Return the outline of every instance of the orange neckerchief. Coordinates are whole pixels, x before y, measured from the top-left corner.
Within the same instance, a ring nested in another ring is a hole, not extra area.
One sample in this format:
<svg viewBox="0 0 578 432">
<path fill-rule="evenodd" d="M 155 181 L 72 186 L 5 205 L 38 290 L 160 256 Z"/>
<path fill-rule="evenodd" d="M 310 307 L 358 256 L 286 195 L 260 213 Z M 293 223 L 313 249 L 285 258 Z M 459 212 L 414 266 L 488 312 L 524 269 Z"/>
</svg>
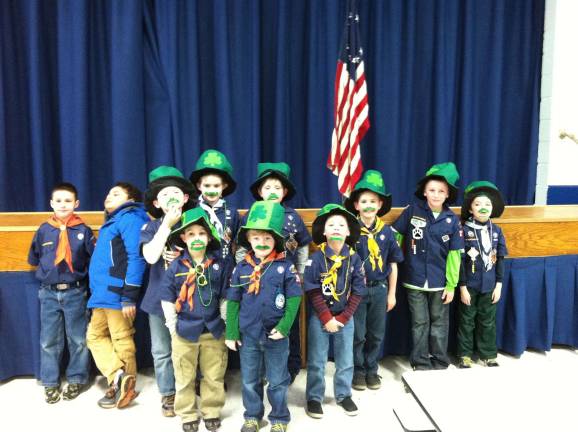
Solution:
<svg viewBox="0 0 578 432">
<path fill-rule="evenodd" d="M 73 213 L 65 222 L 61 221 L 53 215 L 47 220 L 48 224 L 55 228 L 60 229 L 58 244 L 55 258 L 54 265 L 58 266 L 60 262 L 65 261 L 72 274 L 74 271 L 72 263 L 72 254 L 69 241 L 67 230 L 68 227 L 73 227 L 79 225 L 84 224 L 83 220 L 80 217 Z"/>
<path fill-rule="evenodd" d="M 186 279 L 183 283 L 181 287 L 179 295 L 175 303 L 176 312 L 178 313 L 181 311 L 183 303 L 186 301 L 189 305 L 190 312 L 192 311 L 194 306 L 193 296 L 195 291 L 196 285 L 196 279 L 197 275 L 188 259 L 182 259 L 181 262 L 187 267 L 189 271 Z M 203 265 L 203 271 L 207 269 L 207 267 L 214 261 L 211 259 L 207 259 Z"/>
<path fill-rule="evenodd" d="M 261 271 L 263 270 L 263 266 L 266 264 L 285 257 L 285 252 L 281 252 L 279 253 L 274 250 L 258 265 L 256 264 L 253 258 L 254 252 L 248 253 L 245 257 L 245 261 L 250 264 L 253 268 L 253 272 L 250 276 L 250 284 L 248 290 L 249 294 L 253 293 L 257 296 L 259 294 L 260 286 Z"/>
</svg>

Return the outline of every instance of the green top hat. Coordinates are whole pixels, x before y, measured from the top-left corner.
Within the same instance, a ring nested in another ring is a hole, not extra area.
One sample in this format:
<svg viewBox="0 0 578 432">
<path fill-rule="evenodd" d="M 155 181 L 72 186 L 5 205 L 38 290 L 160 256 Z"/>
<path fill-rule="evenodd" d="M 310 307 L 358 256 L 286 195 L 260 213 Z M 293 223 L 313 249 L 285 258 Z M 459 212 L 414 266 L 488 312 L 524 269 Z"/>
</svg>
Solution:
<svg viewBox="0 0 578 432">
<path fill-rule="evenodd" d="M 185 248 L 187 247 L 180 237 L 180 234 L 184 232 L 187 227 L 193 224 L 197 224 L 203 226 L 209 235 L 209 241 L 207 246 L 207 250 L 216 250 L 220 248 L 220 238 L 215 227 L 210 222 L 209 217 L 203 208 L 197 207 L 182 213 L 180 225 L 171 232 L 169 239 L 172 243 Z"/>
<path fill-rule="evenodd" d="M 456 184 L 459 178 L 459 174 L 455 165 L 453 162 L 446 162 L 434 165 L 427 171 L 425 176 L 418 182 L 415 194 L 416 197 L 425 201 L 424 190 L 427 182 L 431 180 L 438 180 L 446 182 L 449 188 L 449 197 L 447 200 L 449 204 L 456 200 L 458 191 Z"/>
<path fill-rule="evenodd" d="M 327 241 L 324 234 L 326 221 L 330 216 L 337 215 L 341 215 L 345 217 L 347 221 L 350 233 L 345 242 L 354 247 L 360 235 L 361 227 L 356 217 L 342 206 L 337 204 L 330 203 L 325 205 L 317 214 L 312 227 L 313 241 L 318 245 Z"/>
<path fill-rule="evenodd" d="M 259 189 L 264 180 L 270 177 L 278 178 L 287 190 L 287 194 L 282 201 L 290 200 L 296 193 L 295 187 L 290 180 L 290 174 L 291 170 L 289 165 L 285 162 L 273 163 L 268 162 L 266 163 L 259 163 L 257 169 L 257 178 L 253 184 L 250 187 L 251 192 L 256 200 L 263 200 L 259 194 Z"/>
<path fill-rule="evenodd" d="M 463 221 L 467 220 L 471 215 L 470 210 L 473 200 L 477 197 L 483 195 L 488 197 L 492 203 L 492 212 L 490 216 L 492 218 L 501 216 L 505 208 L 505 204 L 502 196 L 497 187 L 492 183 L 488 181 L 474 181 L 467 186 L 464 193 L 464 201 L 461 208 L 461 217 Z"/>
<path fill-rule="evenodd" d="M 282 233 L 283 224 L 284 224 L 285 211 L 282 205 L 276 202 L 264 201 L 257 201 L 251 207 L 247 219 L 246 224 L 239 229 L 237 236 L 237 243 L 251 251 L 251 246 L 247 238 L 247 231 L 252 229 L 257 230 L 267 231 L 272 233 L 275 239 L 275 249 L 279 252 L 284 251 L 284 239 Z"/>
<path fill-rule="evenodd" d="M 149 176 L 148 175 L 149 184 L 145 194 L 144 204 L 148 213 L 155 218 L 163 217 L 163 210 L 155 207 L 153 203 L 157 198 L 159 192 L 166 187 L 171 186 L 175 186 L 182 190 L 184 194 L 191 196 L 194 192 L 192 184 L 185 178 L 181 171 L 174 167 L 168 166 L 160 166 L 150 171 Z"/>
<path fill-rule="evenodd" d="M 222 194 L 223 197 L 232 194 L 236 188 L 236 183 L 233 177 L 233 168 L 226 156 L 222 153 L 214 149 L 210 149 L 202 153 L 197 162 L 194 170 L 190 176 L 190 180 L 194 188 L 198 193 L 197 183 L 203 175 L 216 174 L 221 176 L 227 185 Z"/>
<path fill-rule="evenodd" d="M 344 205 L 347 210 L 355 215 L 359 212 L 355 209 L 354 205 L 363 191 L 370 191 L 376 193 L 381 199 L 383 203 L 376 216 L 382 216 L 386 214 L 390 211 L 392 202 L 392 197 L 384 183 L 381 173 L 375 170 L 367 170 L 364 174 L 362 178 L 358 181 L 350 195 L 350 197 L 345 200 Z"/>
</svg>

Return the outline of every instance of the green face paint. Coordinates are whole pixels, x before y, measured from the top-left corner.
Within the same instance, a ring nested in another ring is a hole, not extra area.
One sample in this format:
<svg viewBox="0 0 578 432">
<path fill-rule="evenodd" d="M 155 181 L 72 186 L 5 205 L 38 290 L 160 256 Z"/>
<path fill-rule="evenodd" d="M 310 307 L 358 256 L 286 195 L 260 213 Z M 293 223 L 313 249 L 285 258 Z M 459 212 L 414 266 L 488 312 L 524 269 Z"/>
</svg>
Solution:
<svg viewBox="0 0 578 432">
<path fill-rule="evenodd" d="M 254 248 L 258 250 L 264 250 L 262 251 L 270 250 L 271 248 L 270 246 L 266 245 L 256 245 Z"/>
<path fill-rule="evenodd" d="M 172 205 L 179 205 L 181 201 L 176 198 L 172 197 L 167 201 L 166 206 L 169 207 Z"/>
<path fill-rule="evenodd" d="M 376 208 L 372 207 L 367 207 L 362 209 L 363 212 L 372 212 L 376 211 Z"/>
<path fill-rule="evenodd" d="M 214 198 L 219 196 L 219 192 L 205 192 L 202 194 L 210 198 Z"/>
<path fill-rule="evenodd" d="M 344 241 L 344 238 L 340 236 L 330 236 L 329 239 L 331 241 Z"/>
<path fill-rule="evenodd" d="M 195 240 L 189 243 L 189 249 L 195 251 L 200 251 L 206 248 L 206 244 L 203 241 L 199 240 Z"/>
<path fill-rule="evenodd" d="M 279 197 L 276 193 L 272 193 L 268 196 L 267 200 L 270 201 L 279 199 Z"/>
<path fill-rule="evenodd" d="M 489 210 L 485 208 L 481 208 L 478 212 L 481 214 L 487 214 L 491 212 Z"/>
</svg>

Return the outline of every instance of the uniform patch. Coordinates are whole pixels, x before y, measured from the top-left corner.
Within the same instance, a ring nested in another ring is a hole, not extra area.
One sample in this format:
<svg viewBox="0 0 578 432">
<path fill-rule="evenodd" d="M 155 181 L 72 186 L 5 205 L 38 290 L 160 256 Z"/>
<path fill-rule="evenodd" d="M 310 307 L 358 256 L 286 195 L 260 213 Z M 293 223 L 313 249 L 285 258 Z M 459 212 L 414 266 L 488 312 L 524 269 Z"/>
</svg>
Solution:
<svg viewBox="0 0 578 432">
<path fill-rule="evenodd" d="M 310 259 L 308 259 L 305 264 L 306 268 L 307 267 L 312 265 L 312 260 Z"/>
<path fill-rule="evenodd" d="M 230 216 L 231 212 L 228 208 L 226 211 L 226 215 L 229 216 Z"/>
<path fill-rule="evenodd" d="M 83 240 L 84 238 L 84 234 L 82 233 L 78 233 L 77 236 L 78 240 Z"/>
<path fill-rule="evenodd" d="M 442 241 L 444 242 L 448 242 L 450 239 L 449 235 L 445 235 L 443 236 L 442 237 Z"/>
<path fill-rule="evenodd" d="M 216 264 L 212 264 L 214 265 L 212 266 L 215 271 L 218 271 L 220 267 L 218 263 L 214 263 Z"/>
<path fill-rule="evenodd" d="M 473 231 L 469 231 L 467 232 L 468 236 L 469 237 L 474 237 L 475 235 Z"/>
<path fill-rule="evenodd" d="M 285 297 L 283 294 L 279 293 L 276 297 L 275 300 L 275 304 L 278 309 L 282 309 L 284 307 L 285 303 Z"/>
<path fill-rule="evenodd" d="M 493 238 L 496 239 L 498 238 L 498 233 L 494 232 L 493 234 Z"/>
<path fill-rule="evenodd" d="M 293 220 L 293 215 L 289 215 L 288 218 L 289 220 Z"/>
<path fill-rule="evenodd" d="M 297 271 L 295 265 L 292 264 L 289 269 L 289 271 L 293 274 L 297 273 Z"/>
<path fill-rule="evenodd" d="M 448 217 L 447 216 L 446 221 L 449 225 L 451 223 L 451 219 L 452 218 Z"/>
<path fill-rule="evenodd" d="M 383 234 L 381 234 L 379 238 L 380 238 L 380 240 L 384 241 L 385 239 L 385 235 Z"/>
<path fill-rule="evenodd" d="M 285 270 L 284 266 L 281 265 L 277 267 L 277 271 L 279 274 L 283 274 Z"/>
</svg>

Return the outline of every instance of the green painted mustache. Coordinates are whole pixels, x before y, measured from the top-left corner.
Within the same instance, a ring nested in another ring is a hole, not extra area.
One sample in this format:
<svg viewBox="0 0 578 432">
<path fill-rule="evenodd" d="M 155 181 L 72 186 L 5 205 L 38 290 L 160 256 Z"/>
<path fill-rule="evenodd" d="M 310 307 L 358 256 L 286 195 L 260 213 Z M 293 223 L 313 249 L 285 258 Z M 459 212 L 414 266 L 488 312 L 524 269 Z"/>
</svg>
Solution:
<svg viewBox="0 0 578 432">
<path fill-rule="evenodd" d="M 180 201 L 177 199 L 173 197 L 171 197 L 167 202 L 166 206 L 168 207 L 174 204 L 180 204 Z"/>
<path fill-rule="evenodd" d="M 264 250 L 262 251 L 269 250 L 272 248 L 270 246 L 266 245 L 258 245 L 254 247 L 256 248 L 254 249 L 260 250 Z"/>
<path fill-rule="evenodd" d="M 189 245 L 189 247 L 191 250 L 198 251 L 203 249 L 207 246 L 206 245 L 203 241 L 198 240 L 194 240 L 196 241 L 192 241 Z"/>
<path fill-rule="evenodd" d="M 208 197 L 213 198 L 219 196 L 219 192 L 205 192 L 204 195 Z"/>
<path fill-rule="evenodd" d="M 488 209 L 484 208 L 480 209 L 479 212 L 481 214 L 486 214 L 491 212 Z"/>
<path fill-rule="evenodd" d="M 273 193 L 268 196 L 267 200 L 275 200 L 279 198 L 279 196 L 277 194 Z"/>
<path fill-rule="evenodd" d="M 371 212 L 376 211 L 376 208 L 372 207 L 367 207 L 362 209 L 363 212 Z"/>
</svg>

